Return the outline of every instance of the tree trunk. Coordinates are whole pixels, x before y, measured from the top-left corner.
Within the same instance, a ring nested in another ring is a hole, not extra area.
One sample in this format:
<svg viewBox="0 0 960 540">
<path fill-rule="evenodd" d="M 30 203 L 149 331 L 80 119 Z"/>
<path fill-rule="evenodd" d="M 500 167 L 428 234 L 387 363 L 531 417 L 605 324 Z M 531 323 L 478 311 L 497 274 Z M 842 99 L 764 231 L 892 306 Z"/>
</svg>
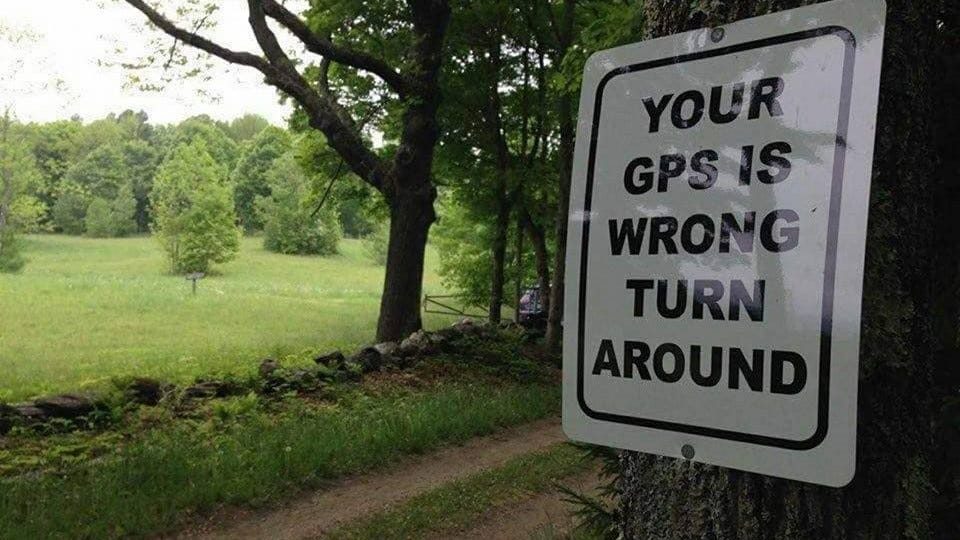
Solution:
<svg viewBox="0 0 960 540">
<path fill-rule="evenodd" d="M 929 460 L 931 453 L 931 333 L 930 310 L 932 183 L 947 179 L 936 173 L 928 148 L 931 131 L 932 38 L 936 30 L 936 0 L 887 0 L 889 6 L 865 274 L 858 429 L 857 474 L 851 484 L 839 490 L 637 453 L 624 453 L 621 460 L 622 527 L 625 538 L 650 539 L 876 539 L 929 538 L 932 490 Z M 718 0 L 680 3 L 658 0 L 647 3 L 648 37 L 656 37 L 814 2 L 801 0 L 758 2 L 747 0 Z"/>
<path fill-rule="evenodd" d="M 932 284 L 936 293 L 932 309 L 936 346 L 935 386 L 938 403 L 944 403 L 936 423 L 935 456 L 932 462 L 934 484 L 938 494 L 933 513 L 935 538 L 946 540 L 960 538 L 960 458 L 960 404 L 955 396 L 960 396 L 960 325 L 960 240 L 956 233 L 956 209 L 960 207 L 960 183 L 952 181 L 937 183 L 935 197 L 937 208 L 935 216 L 936 275 Z M 935 155 L 939 157 L 940 171 L 956 171 L 960 166 L 960 158 L 955 150 L 960 146 L 960 77 L 937 77 L 935 100 L 938 113 L 934 118 L 936 134 Z M 936 73 L 960 73 L 960 4 L 946 1 L 937 34 L 938 42 Z"/>
<path fill-rule="evenodd" d="M 530 239 L 534 249 L 541 303 L 544 309 L 549 313 L 550 298 L 551 294 L 550 261 L 543 229 L 535 223 L 527 210 L 521 207 L 520 212 L 522 226 L 526 231 Z"/>
<path fill-rule="evenodd" d="M 515 232 L 515 273 L 516 271 L 514 298 L 514 322 L 519 322 L 520 301 L 523 293 L 524 265 L 523 257 L 524 253 L 524 232 L 521 220 L 518 216 Z"/>
<path fill-rule="evenodd" d="M 505 269 L 507 238 L 509 228 L 510 206 L 506 190 L 506 170 L 498 170 L 497 175 L 497 214 L 492 247 L 493 263 L 491 282 L 491 297 L 489 309 L 489 321 L 493 324 L 499 324 L 501 320 L 505 277 Z"/>
<path fill-rule="evenodd" d="M 554 261 L 554 280 L 551 289 L 546 337 L 546 345 L 549 350 L 559 351 L 562 338 L 563 304 L 564 291 L 567 225 L 569 206 L 570 185 L 573 163 L 575 136 L 574 101 L 572 94 L 562 92 L 558 99 L 559 132 L 560 138 L 559 146 L 560 162 L 558 200 L 556 220 L 556 247 Z M 576 0 L 564 0 L 560 26 L 557 30 L 559 61 L 564 57 L 574 40 Z"/>
<path fill-rule="evenodd" d="M 426 185 L 427 193 L 402 190 L 397 198 L 391 201 L 390 212 L 391 217 L 385 279 L 377 330 L 377 342 L 398 341 L 421 328 L 422 320 L 420 312 L 425 249 L 429 230 L 434 218 L 432 186 Z"/>
<path fill-rule="evenodd" d="M 443 58 L 443 41 L 451 12 L 445 0 L 435 0 L 430 2 L 410 1 L 409 6 L 413 15 L 413 30 L 416 37 L 415 54 L 419 67 L 417 77 L 420 90 L 403 114 L 401 141 L 394 158 L 394 171 L 381 188 L 390 208 L 391 221 L 384 287 L 377 327 L 377 341 L 397 341 L 422 328 L 421 299 L 425 252 L 429 229 L 436 218 L 434 203 L 436 192 L 432 177 L 432 169 L 435 147 L 440 135 L 437 114 L 441 101 L 441 94 L 438 82 Z"/>
<path fill-rule="evenodd" d="M 558 351 L 560 347 L 562 336 L 563 304 L 565 272 L 566 244 L 570 186 L 575 138 L 575 125 L 573 117 L 573 101 L 571 95 L 565 94 L 559 97 L 560 135 L 560 175 L 558 201 L 556 220 L 556 247 L 554 257 L 553 281 L 551 290 L 546 338 L 546 344 L 549 350 Z"/>
</svg>

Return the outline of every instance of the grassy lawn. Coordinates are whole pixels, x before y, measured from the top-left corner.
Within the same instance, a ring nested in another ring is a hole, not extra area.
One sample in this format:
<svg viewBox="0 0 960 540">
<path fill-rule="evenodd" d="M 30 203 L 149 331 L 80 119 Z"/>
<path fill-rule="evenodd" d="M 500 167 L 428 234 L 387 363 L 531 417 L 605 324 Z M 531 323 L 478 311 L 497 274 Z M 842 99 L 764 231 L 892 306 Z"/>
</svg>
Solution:
<svg viewBox="0 0 960 540">
<path fill-rule="evenodd" d="M 370 262 L 360 241 L 344 239 L 339 256 L 321 258 L 279 255 L 263 251 L 259 238 L 245 238 L 237 260 L 217 267 L 216 274 L 200 282 L 198 295 L 192 296 L 188 281 L 168 273 L 159 245 L 152 238 L 94 239 L 59 236 L 31 236 L 26 239 L 27 266 L 21 274 L 0 276 L 0 401 L 21 399 L 40 394 L 75 390 L 100 384 L 112 377 L 129 375 L 152 376 L 177 382 L 217 372 L 242 373 L 256 368 L 259 357 L 292 354 L 311 348 L 320 351 L 353 347 L 373 339 L 384 269 Z M 424 292 L 441 292 L 435 251 L 428 249 Z M 428 326 L 451 322 L 449 315 L 426 319 Z"/>
</svg>

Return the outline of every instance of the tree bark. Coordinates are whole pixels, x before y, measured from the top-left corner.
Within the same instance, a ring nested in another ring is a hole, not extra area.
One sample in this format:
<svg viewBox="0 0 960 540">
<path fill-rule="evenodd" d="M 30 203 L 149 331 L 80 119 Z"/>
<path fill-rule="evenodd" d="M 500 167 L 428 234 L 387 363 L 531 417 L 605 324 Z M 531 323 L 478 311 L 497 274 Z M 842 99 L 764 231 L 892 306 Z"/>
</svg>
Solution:
<svg viewBox="0 0 960 540">
<path fill-rule="evenodd" d="M 572 172 L 575 138 L 575 127 L 573 103 L 573 96 L 563 91 L 558 99 L 559 133 L 560 137 L 559 148 L 560 160 L 558 202 L 556 220 L 556 245 L 546 337 L 546 345 L 549 350 L 556 351 L 560 349 L 562 334 L 563 306 L 565 271 L 565 260 L 570 184 Z M 557 31 L 559 52 L 558 56 L 561 60 L 573 42 L 574 36 L 574 20 L 576 0 L 564 0 L 563 6 L 562 21 Z"/>
<path fill-rule="evenodd" d="M 935 456 L 932 462 L 934 484 L 938 495 L 934 507 L 934 538 L 945 540 L 960 538 L 960 458 L 960 402 L 955 401 L 960 394 L 960 299 L 960 238 L 956 233 L 956 209 L 960 207 L 960 182 L 938 182 L 935 188 L 936 207 L 934 233 L 936 275 L 932 284 L 936 293 L 932 309 L 936 346 L 935 388 L 938 402 L 945 404 L 938 413 L 935 443 Z M 940 171 L 956 171 L 960 166 L 960 156 L 956 151 L 960 144 L 960 78 L 947 76 L 936 78 L 935 148 Z M 938 43 L 936 73 L 960 73 L 960 6 L 955 2 L 944 2 L 937 35 Z"/>
<path fill-rule="evenodd" d="M 409 4 L 412 14 L 415 43 L 413 49 L 420 67 L 415 79 L 418 97 L 410 102 L 403 116 L 400 143 L 394 161 L 393 174 L 381 189 L 390 207 L 391 223 L 384 287 L 377 330 L 377 341 L 397 341 L 422 328 L 421 307 L 422 280 L 426 245 L 429 229 L 436 218 L 434 204 L 436 189 L 433 183 L 432 170 L 435 149 L 440 133 L 437 116 L 441 98 L 438 81 L 442 62 L 443 41 L 451 12 L 445 0 L 411 0 Z"/>
<path fill-rule="evenodd" d="M 931 302 L 932 208 L 931 183 L 942 181 L 927 150 L 931 133 L 932 38 L 936 30 L 936 0 L 888 0 L 888 15 L 865 276 L 860 374 L 857 473 L 851 484 L 839 490 L 637 453 L 623 453 L 620 483 L 623 537 L 642 539 L 875 539 L 930 538 L 932 488 L 929 460 L 931 453 L 931 322 L 928 317 Z M 669 2 L 658 0 L 647 3 L 648 37 L 656 37 L 810 3 L 802 0 Z"/>
<path fill-rule="evenodd" d="M 508 192 L 508 179 L 510 172 L 510 155 L 504 133 L 502 117 L 502 105 L 499 92 L 500 75 L 502 60 L 502 31 L 498 21 L 491 30 L 492 37 L 488 46 L 489 62 L 488 96 L 485 111 L 485 121 L 495 158 L 495 183 L 496 217 L 492 247 L 491 291 L 488 318 L 493 325 L 501 322 L 504 292 L 507 239 L 511 210 L 511 202 Z"/>
<path fill-rule="evenodd" d="M 524 230 L 522 226 L 522 220 L 518 217 L 515 230 L 515 273 L 516 271 L 514 298 L 514 321 L 519 322 L 520 301 L 522 297 L 524 284 L 523 282 L 524 276 L 524 262 L 523 258 L 524 252 Z"/>
<path fill-rule="evenodd" d="M 491 298 L 488 317 L 491 324 L 497 324 L 501 323 L 501 317 L 504 294 L 507 238 L 509 229 L 510 207 L 506 192 L 506 186 L 505 171 L 498 171 L 497 190 L 497 212 L 492 249 Z"/>
<path fill-rule="evenodd" d="M 390 203 L 390 225 L 387 262 L 377 330 L 377 342 L 397 341 L 420 329 L 423 325 L 420 312 L 425 251 L 429 229 L 435 218 L 433 204 L 435 193 L 432 186 L 426 185 L 422 191 L 411 192 L 404 190 Z"/>
</svg>

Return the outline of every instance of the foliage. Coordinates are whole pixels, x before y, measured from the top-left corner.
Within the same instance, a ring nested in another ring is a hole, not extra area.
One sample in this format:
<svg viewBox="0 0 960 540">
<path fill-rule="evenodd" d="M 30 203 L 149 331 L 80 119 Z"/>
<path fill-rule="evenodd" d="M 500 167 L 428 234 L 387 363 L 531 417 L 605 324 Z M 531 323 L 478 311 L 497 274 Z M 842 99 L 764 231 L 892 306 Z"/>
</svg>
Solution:
<svg viewBox="0 0 960 540">
<path fill-rule="evenodd" d="M 267 127 L 261 131 L 248 143 L 243 146 L 239 160 L 231 176 L 234 185 L 236 210 L 242 226 L 248 232 L 262 229 L 264 225 L 262 217 L 257 211 L 255 202 L 258 197 L 266 197 L 270 195 L 270 183 L 267 177 L 279 157 L 290 151 L 292 143 L 290 135 L 285 130 L 274 127 Z"/>
<path fill-rule="evenodd" d="M 449 384 L 418 392 L 390 392 L 385 395 L 349 394 L 342 397 L 337 407 L 314 408 L 294 405 L 280 417 L 258 414 L 248 398 L 240 398 L 218 408 L 216 419 L 151 431 L 102 459 L 69 469 L 65 474 L 49 474 L 0 480 L 0 532 L 14 538 L 60 537 L 105 538 L 145 536 L 168 529 L 186 512 L 207 508 L 213 504 L 238 504 L 281 498 L 297 487 L 313 487 L 338 476 L 383 467 L 408 454 L 421 452 L 557 413 L 560 392 L 556 386 L 501 384 Z"/>
<path fill-rule="evenodd" d="M 91 196 L 111 200 L 115 198 L 122 187 L 129 183 L 124 158 L 118 144 L 98 147 L 69 169 L 63 181 L 71 184 L 81 191 Z"/>
<path fill-rule="evenodd" d="M 84 231 L 84 225 L 88 203 L 88 198 L 81 190 L 80 186 L 67 186 L 57 198 L 52 210 L 52 220 L 56 228 L 61 232 L 72 235 L 81 235 Z"/>
<path fill-rule="evenodd" d="M 150 195 L 152 190 L 153 180 L 159 161 L 159 153 L 156 147 L 146 141 L 138 139 L 124 141 L 120 148 L 123 157 L 128 179 L 128 183 L 135 201 L 135 208 L 134 217 L 138 231 L 144 232 L 149 229 L 150 215 L 149 217 Z"/>
<path fill-rule="evenodd" d="M 376 230 L 376 223 L 388 216 L 388 210 L 385 203 L 372 187 L 356 178 L 327 144 L 323 136 L 315 131 L 310 131 L 300 135 L 294 145 L 295 156 L 301 167 L 312 180 L 311 189 L 314 198 L 318 200 L 326 194 L 331 205 L 339 208 L 341 225 L 346 236 L 354 238 L 362 238 Z"/>
<path fill-rule="evenodd" d="M 240 117 L 231 120 L 224 129 L 229 136 L 235 141 L 239 143 L 253 139 L 265 129 L 270 126 L 269 122 L 262 116 L 248 113 Z"/>
<path fill-rule="evenodd" d="M 45 232 L 49 230 L 42 222 L 47 210 L 43 202 L 34 195 L 23 195 L 12 202 L 8 218 L 9 222 L 16 231 L 23 233 L 28 233 Z"/>
<path fill-rule="evenodd" d="M 15 234 L 12 228 L 0 229 L 0 273 L 15 273 L 20 271 L 26 263 L 26 261 L 22 254 L 21 241 L 19 237 Z"/>
<path fill-rule="evenodd" d="M 447 287 L 460 293 L 467 304 L 473 306 L 487 306 L 490 298 L 490 284 L 492 277 L 492 268 L 490 260 L 490 245 L 493 232 L 493 223 L 465 205 L 456 204 L 452 201 L 445 200 L 440 203 L 444 213 L 443 218 L 433 229 L 432 240 L 439 252 L 441 261 L 438 271 Z M 508 264 L 505 269 L 505 283 L 515 283 L 518 278 L 525 284 L 536 282 L 535 270 L 532 264 L 524 264 L 523 274 L 518 276 L 518 270 L 514 264 Z M 507 260 L 511 261 L 517 256 L 512 242 L 508 243 Z M 516 234 L 515 227 L 511 226 L 508 233 L 511 238 Z"/>
<path fill-rule="evenodd" d="M 377 226 L 374 230 L 363 239 L 364 247 L 369 258 L 376 264 L 382 266 L 386 264 L 388 256 L 389 238 L 389 231 L 390 227 L 389 222 L 383 222 Z"/>
<path fill-rule="evenodd" d="M 236 165 L 239 154 L 238 144 L 226 134 L 223 129 L 207 116 L 195 116 L 180 123 L 176 128 L 169 143 L 169 148 L 173 151 L 183 145 L 192 145 L 201 141 L 207 152 L 218 167 L 222 169 L 221 173 L 227 175 Z"/>
<path fill-rule="evenodd" d="M 175 273 L 206 272 L 212 263 L 223 263 L 232 259 L 239 250 L 239 231 L 235 224 L 236 218 L 233 205 L 232 191 L 227 183 L 222 169 L 206 151 L 206 146 L 201 140 L 187 145 L 179 145 L 158 169 L 153 190 L 154 231 L 166 252 L 171 268 Z"/>
<path fill-rule="evenodd" d="M 84 222 L 85 235 L 100 238 L 114 236 L 113 231 L 113 219 L 110 202 L 103 198 L 97 197 L 87 206 Z"/>
<path fill-rule="evenodd" d="M 339 205 L 339 219 L 345 235 L 354 238 L 361 238 L 373 233 L 376 229 L 376 222 L 365 209 L 363 201 L 355 198 L 341 198 Z"/>
<path fill-rule="evenodd" d="M 25 262 L 19 251 L 19 244 L 15 235 L 22 230 L 29 227 L 30 218 L 28 211 L 32 205 L 26 198 L 39 179 L 39 175 L 34 158 L 17 125 L 7 110 L 0 119 L 0 272 L 12 273 L 21 269 Z"/>
<path fill-rule="evenodd" d="M 621 537 L 620 526 L 621 514 L 616 502 L 619 498 L 617 487 L 620 477 L 620 450 L 608 447 L 581 443 L 573 445 L 579 450 L 586 461 L 601 463 L 600 477 L 604 481 L 596 495 L 592 495 L 574 490 L 566 486 L 558 486 L 565 500 L 575 506 L 574 514 L 579 520 L 577 528 L 596 538 L 606 540 L 616 540 Z"/>
<path fill-rule="evenodd" d="M 135 217 L 137 202 L 133 195 L 132 187 L 128 185 L 119 192 L 117 197 L 111 201 L 103 198 L 95 197 L 86 210 L 85 221 L 85 234 L 92 237 L 121 237 L 129 235 L 136 231 Z"/>
<path fill-rule="evenodd" d="M 292 155 L 288 153 L 273 161 L 273 167 L 266 173 L 271 196 L 258 198 L 258 205 L 265 224 L 264 233 L 264 246 L 267 250 L 287 254 L 314 255 L 335 255 L 342 234 L 336 211 L 328 200 L 318 212 L 317 203 L 310 198 L 310 182 Z"/>
</svg>

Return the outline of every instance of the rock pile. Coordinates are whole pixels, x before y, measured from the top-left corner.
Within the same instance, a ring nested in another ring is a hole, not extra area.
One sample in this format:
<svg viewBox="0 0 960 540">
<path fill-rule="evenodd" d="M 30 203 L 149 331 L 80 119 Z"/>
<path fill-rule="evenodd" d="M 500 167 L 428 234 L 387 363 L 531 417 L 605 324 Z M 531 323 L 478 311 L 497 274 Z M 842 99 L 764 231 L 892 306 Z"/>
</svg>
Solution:
<svg viewBox="0 0 960 540">
<path fill-rule="evenodd" d="M 464 319 L 447 328 L 430 332 L 418 330 L 399 342 L 384 342 L 365 346 L 349 357 L 339 350 L 315 358 L 315 366 L 286 368 L 274 359 L 264 359 L 258 368 L 259 382 L 254 390 L 267 396 L 291 392 L 303 393 L 314 392 L 329 383 L 359 380 L 363 374 L 385 370 L 398 370 L 407 369 L 420 359 L 442 353 L 456 352 L 460 339 L 468 337 L 491 337 L 497 329 L 486 324 L 475 323 L 469 319 Z M 8 433 L 13 426 L 41 424 L 56 419 L 73 420 L 82 419 L 102 405 L 93 397 L 74 394 L 63 394 L 15 404 L 0 404 L 0 435 Z M 138 405 L 155 406 L 168 396 L 178 395 L 187 400 L 212 399 L 249 392 L 251 388 L 235 382 L 215 380 L 199 380 L 176 394 L 175 386 L 148 378 L 136 378 L 123 390 L 127 401 Z"/>
</svg>

